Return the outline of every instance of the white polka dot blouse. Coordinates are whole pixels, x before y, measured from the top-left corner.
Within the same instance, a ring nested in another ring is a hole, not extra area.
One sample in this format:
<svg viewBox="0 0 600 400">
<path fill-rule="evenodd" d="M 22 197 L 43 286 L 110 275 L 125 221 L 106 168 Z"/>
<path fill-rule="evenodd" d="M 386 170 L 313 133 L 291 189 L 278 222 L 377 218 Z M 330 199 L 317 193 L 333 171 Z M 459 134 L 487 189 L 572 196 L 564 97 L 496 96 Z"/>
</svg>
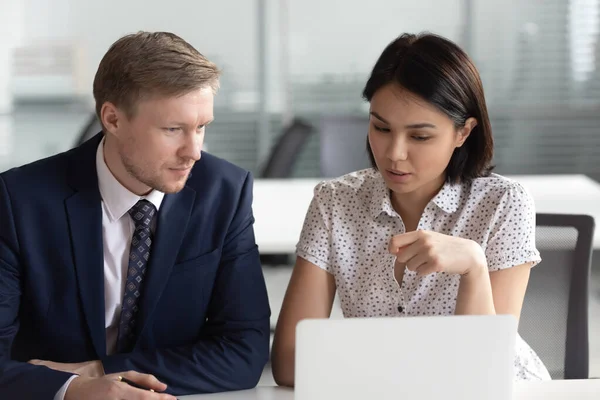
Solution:
<svg viewBox="0 0 600 400">
<path fill-rule="evenodd" d="M 344 317 L 398 317 L 454 314 L 460 276 L 438 273 L 418 278 L 415 272 L 405 271 L 403 280 L 399 285 L 394 276 L 394 256 L 388 253 L 387 247 L 392 236 L 406 232 L 400 215 L 392 208 L 388 190 L 380 173 L 373 169 L 367 169 L 319 183 L 314 190 L 314 196 L 307 213 L 297 249 L 297 255 L 334 275 Z M 486 177 L 478 178 L 469 184 L 445 184 L 426 207 L 417 228 L 473 240 L 480 244 L 485 252 L 490 272 L 527 263 L 535 265 L 542 260 L 535 246 L 535 210 L 532 198 L 521 185 L 514 181 L 496 174 Z M 517 340 L 515 371 L 517 380 L 535 380 L 550 379 L 547 369 L 529 345 L 519 336 Z"/>
</svg>

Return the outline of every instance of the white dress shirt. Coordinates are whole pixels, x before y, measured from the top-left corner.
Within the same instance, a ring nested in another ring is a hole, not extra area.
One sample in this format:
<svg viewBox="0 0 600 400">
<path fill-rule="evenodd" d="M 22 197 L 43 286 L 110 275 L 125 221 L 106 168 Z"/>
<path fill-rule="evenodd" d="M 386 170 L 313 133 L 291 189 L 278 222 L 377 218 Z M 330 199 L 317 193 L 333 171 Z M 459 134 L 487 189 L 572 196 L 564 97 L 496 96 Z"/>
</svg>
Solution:
<svg viewBox="0 0 600 400">
<path fill-rule="evenodd" d="M 461 276 L 437 272 L 420 278 L 414 271 L 405 270 L 402 282 L 397 282 L 394 273 L 395 257 L 388 252 L 388 245 L 392 236 L 406 232 L 401 216 L 392 207 L 388 189 L 380 173 L 372 168 L 321 183 L 314 189 L 314 197 L 308 211 L 297 249 L 297 255 L 334 275 L 344 317 L 404 317 L 428 315 L 454 315 Z M 542 261 L 535 245 L 535 210 L 532 198 L 519 183 L 492 173 L 489 177 L 477 178 L 470 184 L 446 184 L 425 208 L 418 225 L 418 230 L 426 230 L 473 240 L 480 244 L 485 253 L 490 272 L 528 263 L 534 265 Z M 551 376 L 537 355 L 519 335 L 516 342 L 515 380 L 548 380 Z"/>
<path fill-rule="evenodd" d="M 104 266 L 104 284 L 106 343 L 107 354 L 114 354 L 116 347 L 122 300 L 127 276 L 129 252 L 135 226 L 128 212 L 139 200 L 145 199 L 151 202 L 157 209 L 157 215 L 165 193 L 154 190 L 145 196 L 139 196 L 131 192 L 118 182 L 107 166 L 104 159 L 104 138 L 98 147 L 96 155 L 96 164 L 99 188 L 101 196 Z M 67 388 L 74 376 L 62 386 L 55 396 L 53 400 L 63 400 Z M 156 216 L 150 228 L 154 231 L 156 224 Z"/>
</svg>

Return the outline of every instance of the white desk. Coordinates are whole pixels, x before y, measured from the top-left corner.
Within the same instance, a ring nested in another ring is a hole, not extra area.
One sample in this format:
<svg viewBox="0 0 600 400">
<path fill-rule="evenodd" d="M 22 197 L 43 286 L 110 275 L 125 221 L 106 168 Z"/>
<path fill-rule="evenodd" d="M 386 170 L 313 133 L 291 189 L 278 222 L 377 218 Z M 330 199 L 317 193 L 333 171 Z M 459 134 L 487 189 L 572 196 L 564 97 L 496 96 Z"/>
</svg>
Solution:
<svg viewBox="0 0 600 400">
<path fill-rule="evenodd" d="M 582 380 L 558 381 L 540 382 L 523 382 L 515 384 L 515 390 L 513 400 L 597 400 L 600 398 L 600 380 Z M 178 397 L 182 400 L 293 400 L 294 397 L 293 390 L 287 388 L 267 386 L 262 386 L 251 390 L 204 395 L 197 395 Z M 339 399 L 342 400 L 356 400 L 354 399 Z"/>
<path fill-rule="evenodd" d="M 313 195 L 313 188 L 321 179 L 277 179 L 271 180 L 257 179 L 254 184 L 254 197 L 253 208 L 255 219 L 255 237 L 261 253 L 294 253 L 296 244 L 299 238 L 305 215 Z M 588 214 L 594 216 L 598 222 L 594 242 L 594 249 L 600 249 L 600 185 L 593 180 L 583 175 L 521 175 L 509 177 L 523 184 L 533 197 L 538 212 L 575 214 Z"/>
</svg>

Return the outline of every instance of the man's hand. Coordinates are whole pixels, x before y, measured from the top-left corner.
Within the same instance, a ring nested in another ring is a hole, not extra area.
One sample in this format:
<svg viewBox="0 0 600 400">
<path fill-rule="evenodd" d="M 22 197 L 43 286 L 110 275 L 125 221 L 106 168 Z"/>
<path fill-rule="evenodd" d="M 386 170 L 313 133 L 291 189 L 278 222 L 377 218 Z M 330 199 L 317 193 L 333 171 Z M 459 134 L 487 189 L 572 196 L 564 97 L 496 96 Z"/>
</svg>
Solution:
<svg viewBox="0 0 600 400">
<path fill-rule="evenodd" d="M 81 376 L 74 379 L 70 384 L 66 392 L 64 400 L 178 400 L 169 394 L 157 393 L 166 390 L 167 385 L 158 381 L 154 376 L 133 371 L 107 375 L 99 378 L 93 378 Z M 118 376 L 122 376 L 143 387 L 155 390 L 153 391 L 135 388 L 126 383 L 119 381 Z"/>
<path fill-rule="evenodd" d="M 100 377 L 104 376 L 104 370 L 101 361 L 91 361 L 79 363 L 61 363 L 34 359 L 29 361 L 30 364 L 37 365 L 41 365 L 56 370 L 71 373 L 82 376 L 89 377 Z"/>
</svg>

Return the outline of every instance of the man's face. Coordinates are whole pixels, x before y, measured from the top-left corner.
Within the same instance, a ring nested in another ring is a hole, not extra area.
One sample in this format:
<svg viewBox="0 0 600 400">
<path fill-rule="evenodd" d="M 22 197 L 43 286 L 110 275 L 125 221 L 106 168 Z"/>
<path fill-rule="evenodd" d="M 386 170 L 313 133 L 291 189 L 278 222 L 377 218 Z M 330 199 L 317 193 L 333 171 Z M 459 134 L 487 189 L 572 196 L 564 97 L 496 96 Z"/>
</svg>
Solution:
<svg viewBox="0 0 600 400">
<path fill-rule="evenodd" d="M 138 102 L 132 117 L 128 118 L 122 110 L 115 109 L 119 123 L 107 129 L 113 135 L 115 144 L 104 151 L 115 151 L 121 172 L 111 170 L 118 180 L 131 191 L 141 195 L 155 189 L 165 193 L 175 193 L 183 189 L 195 162 L 200 160 L 206 125 L 213 121 L 213 104 L 214 94 L 211 88 L 202 88 L 178 97 L 155 97 Z"/>
</svg>

